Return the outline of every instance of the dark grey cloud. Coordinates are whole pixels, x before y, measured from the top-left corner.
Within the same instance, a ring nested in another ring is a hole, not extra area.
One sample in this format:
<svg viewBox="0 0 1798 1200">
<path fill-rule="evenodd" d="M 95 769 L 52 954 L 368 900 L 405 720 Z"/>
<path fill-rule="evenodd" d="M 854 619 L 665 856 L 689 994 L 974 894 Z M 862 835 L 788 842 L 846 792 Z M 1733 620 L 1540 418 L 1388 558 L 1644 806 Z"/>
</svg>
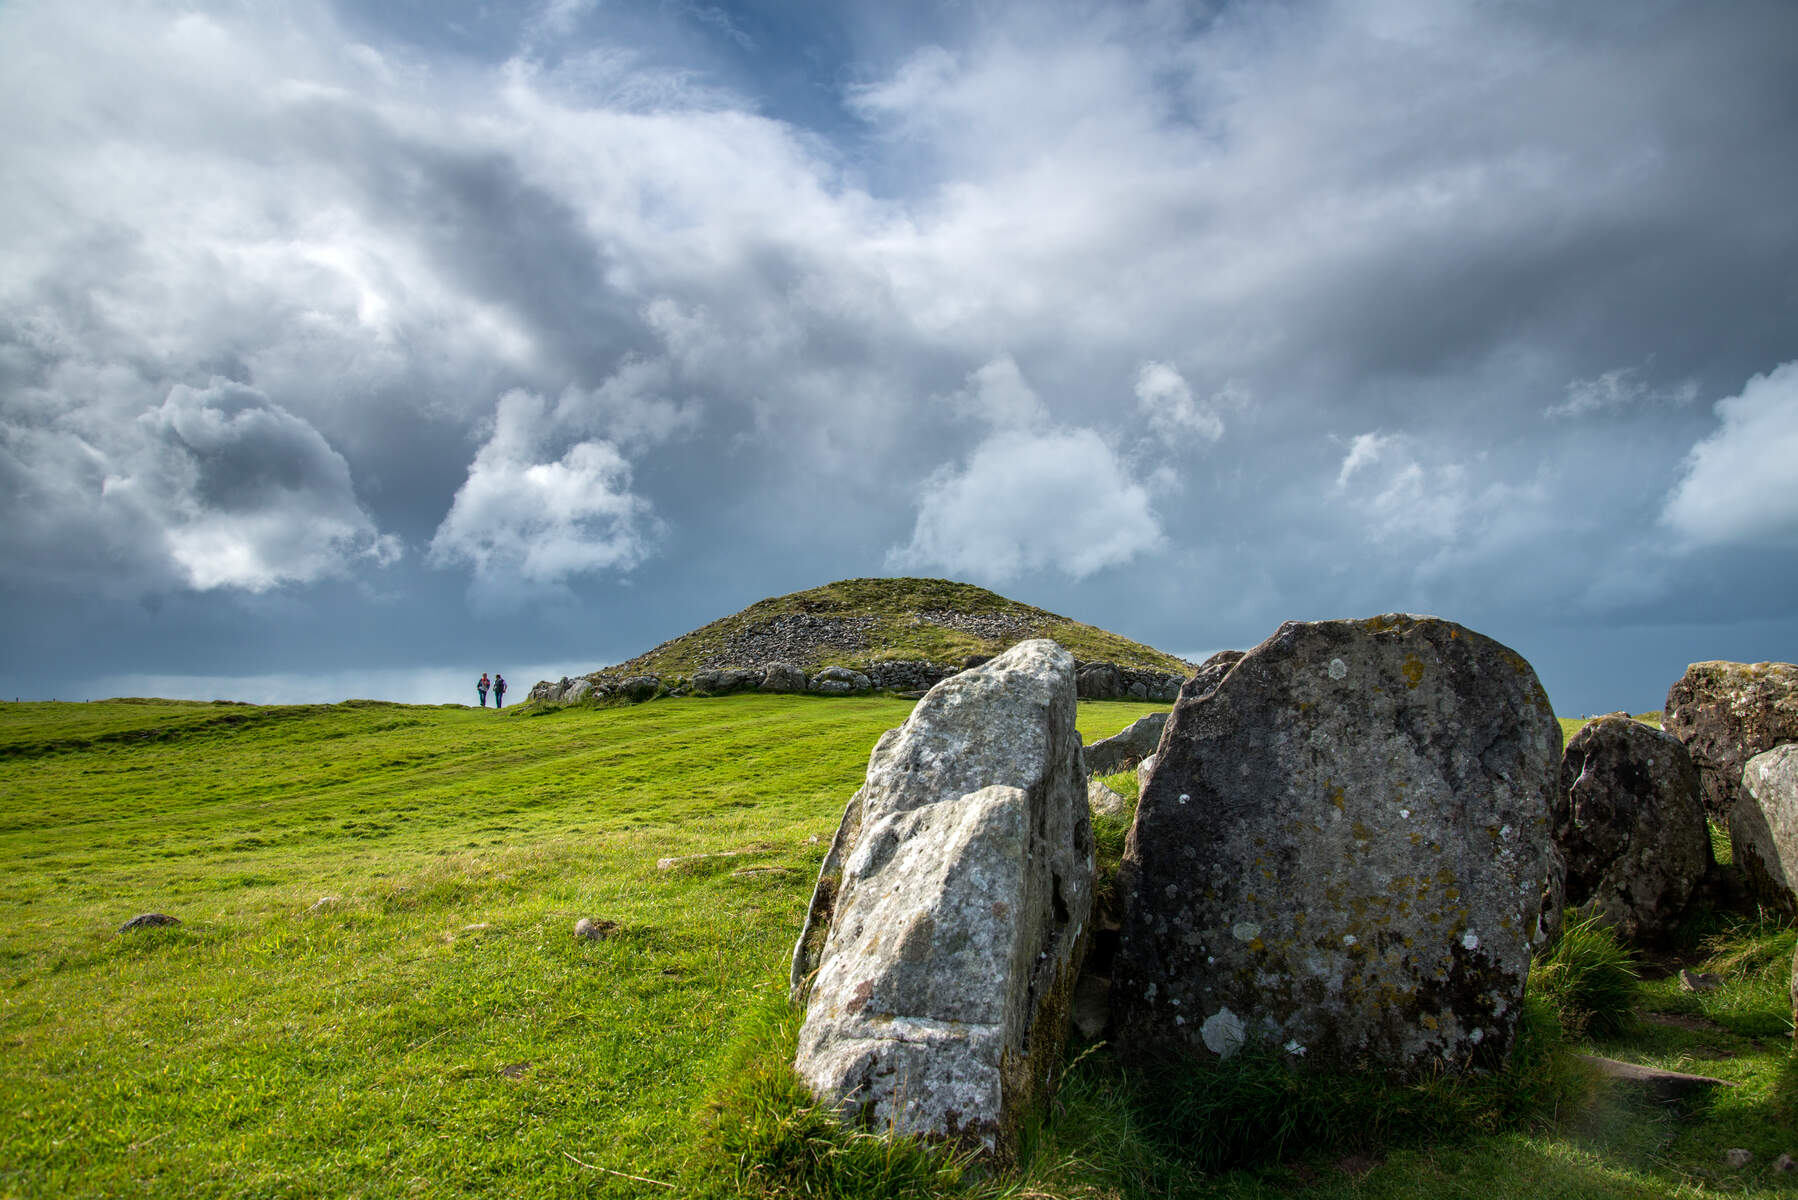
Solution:
<svg viewBox="0 0 1798 1200">
<path fill-rule="evenodd" d="M 40 676 L 56 655 L 175 656 L 195 675 L 268 674 L 360 655 L 394 671 L 461 646 L 574 668 L 627 654 L 763 595 L 882 570 L 958 573 L 1181 652 L 1252 643 L 1285 617 L 1428 609 L 1579 658 L 1579 629 L 1607 648 L 1556 677 L 1594 696 L 1627 663 L 1636 692 L 1711 629 L 1792 637 L 1794 290 L 1798 11 L 1785 3 L 1542 5 L 848 5 L 814 13 L 762 3 L 602 5 L 556 0 L 536 6 L 122 6 L 106 22 L 35 1 L 0 9 L 0 222 L 0 486 L 19 515 L 0 542 L 12 565 L 0 609 L 40 634 L 0 674 Z"/>
</svg>

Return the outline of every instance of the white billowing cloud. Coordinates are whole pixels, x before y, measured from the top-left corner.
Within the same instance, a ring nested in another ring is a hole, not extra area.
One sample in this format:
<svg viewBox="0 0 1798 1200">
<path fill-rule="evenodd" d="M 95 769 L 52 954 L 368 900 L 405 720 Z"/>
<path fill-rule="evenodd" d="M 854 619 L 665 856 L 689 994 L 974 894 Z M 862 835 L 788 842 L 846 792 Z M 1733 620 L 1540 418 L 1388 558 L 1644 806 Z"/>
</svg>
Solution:
<svg viewBox="0 0 1798 1200">
<path fill-rule="evenodd" d="M 1038 431 L 1000 431 L 979 445 L 961 468 L 943 471 L 926 482 L 911 540 L 887 555 L 892 569 L 942 568 L 953 574 L 1003 583 L 1029 572 L 1054 571 L 1079 579 L 1160 548 L 1164 539 L 1147 490 L 1134 481 L 1106 441 L 1090 429 Z"/>
<path fill-rule="evenodd" d="M 1334 492 L 1356 508 L 1369 535 L 1379 541 L 1420 538 L 1440 542 L 1452 541 L 1464 531 L 1472 501 L 1467 470 L 1458 463 L 1425 463 L 1412 439 L 1403 434 L 1386 435 L 1377 431 L 1355 436 L 1341 462 Z"/>
<path fill-rule="evenodd" d="M 1602 412 L 1621 411 L 1648 405 L 1687 405 L 1698 397 L 1697 383 L 1686 381 L 1671 387 L 1657 388 L 1644 378 L 1644 367 L 1613 368 L 1592 378 L 1574 380 L 1566 385 L 1564 401 L 1545 410 L 1545 415 L 1552 418 L 1576 418 Z"/>
<path fill-rule="evenodd" d="M 974 415 L 995 430 L 1029 430 L 1039 426 L 1048 419 L 1048 410 L 1037 393 L 1024 378 L 1014 359 L 1008 354 L 993 359 L 968 375 L 965 387 L 950 398 L 956 408 Z"/>
<path fill-rule="evenodd" d="M 1196 400 L 1185 378 L 1177 369 L 1163 362 L 1149 361 L 1140 366 L 1134 387 L 1139 408 L 1146 416 L 1151 428 L 1164 437 L 1195 436 L 1214 443 L 1224 435 L 1224 423 L 1215 408 L 1218 400 L 1240 405 L 1244 399 L 1239 385 L 1233 383 L 1231 390 L 1214 396 L 1209 404 Z"/>
<path fill-rule="evenodd" d="M 1695 445 L 1684 462 L 1684 477 L 1667 498 L 1660 520 L 1693 546 L 1783 541 L 1798 537 L 1798 360 L 1751 378 L 1738 395 L 1721 400 L 1714 406 L 1722 427 Z"/>
<path fill-rule="evenodd" d="M 492 595 L 521 594 L 531 586 L 558 585 L 571 576 L 603 570 L 629 570 L 648 554 L 656 523 L 648 503 L 631 492 L 631 466 L 611 441 L 593 438 L 576 441 L 556 458 L 546 447 L 559 437 L 555 411 L 542 396 L 515 390 L 500 398 L 493 434 L 477 454 L 431 544 L 430 557 L 435 565 L 469 564 Z"/>
</svg>

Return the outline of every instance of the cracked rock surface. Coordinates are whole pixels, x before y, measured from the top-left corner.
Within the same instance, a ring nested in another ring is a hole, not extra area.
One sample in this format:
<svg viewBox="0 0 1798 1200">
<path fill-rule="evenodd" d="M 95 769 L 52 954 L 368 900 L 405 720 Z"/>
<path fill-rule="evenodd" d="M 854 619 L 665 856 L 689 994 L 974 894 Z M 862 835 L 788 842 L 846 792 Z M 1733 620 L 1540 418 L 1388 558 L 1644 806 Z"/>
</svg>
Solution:
<svg viewBox="0 0 1798 1200">
<path fill-rule="evenodd" d="M 793 991 L 807 1004 L 794 1068 L 816 1094 L 852 1121 L 960 1143 L 1004 1161 L 1012 1157 L 1023 1116 L 1050 1091 L 1066 1035 L 1070 1002 L 1093 898 L 1093 845 L 1075 716 L 1074 659 L 1053 641 L 1032 640 L 937 685 L 920 701 L 905 725 L 882 736 L 871 756 L 865 784 L 852 799 L 824 864 L 793 961 Z"/>
</svg>

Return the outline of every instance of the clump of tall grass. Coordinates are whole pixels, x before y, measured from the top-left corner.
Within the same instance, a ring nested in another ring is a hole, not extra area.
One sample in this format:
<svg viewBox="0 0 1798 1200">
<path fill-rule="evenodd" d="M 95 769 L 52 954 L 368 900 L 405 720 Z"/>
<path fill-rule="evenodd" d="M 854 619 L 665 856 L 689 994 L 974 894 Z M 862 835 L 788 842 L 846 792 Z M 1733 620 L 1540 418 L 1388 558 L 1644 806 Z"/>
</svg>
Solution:
<svg viewBox="0 0 1798 1200">
<path fill-rule="evenodd" d="M 1789 990 L 1798 943 L 1798 930 L 1784 919 L 1761 912 L 1749 919 L 1739 920 L 1705 938 L 1700 947 L 1705 956 L 1701 970 L 1723 977 L 1723 987 L 1699 997 L 1704 1015 L 1738 1033 L 1752 1037 L 1785 1036 L 1792 1032 L 1792 1009 Z"/>
<path fill-rule="evenodd" d="M 1614 1038 L 1632 1028 L 1639 989 L 1639 977 L 1632 953 L 1595 913 L 1584 915 L 1568 910 L 1560 938 L 1548 952 L 1534 961 L 1529 983 L 1531 992 L 1551 1005 L 1567 1035 L 1575 1037 L 1589 1035 Z"/>
</svg>

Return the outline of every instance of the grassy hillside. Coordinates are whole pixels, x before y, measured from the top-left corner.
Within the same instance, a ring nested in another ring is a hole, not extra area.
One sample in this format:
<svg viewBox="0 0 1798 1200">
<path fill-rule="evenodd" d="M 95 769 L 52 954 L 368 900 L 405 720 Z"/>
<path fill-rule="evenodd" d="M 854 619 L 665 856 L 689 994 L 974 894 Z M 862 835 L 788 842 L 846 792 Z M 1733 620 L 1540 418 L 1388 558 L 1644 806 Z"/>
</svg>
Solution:
<svg viewBox="0 0 1798 1200">
<path fill-rule="evenodd" d="M 822 853 L 877 735 L 909 712 L 903 701 L 754 695 L 603 710 L 504 711 L 367 705 L 250 708 L 170 704 L 0 705 L 0 1050 L 0 1197 L 735 1195 L 739 1165 L 712 1147 L 704 1107 L 730 1074 L 739 1035 L 779 1007 L 788 955 Z M 1541 1125 L 1395 1148 L 1351 1163 L 1334 1154 L 1248 1171 L 1198 1173 L 1145 1134 L 1131 1089 L 1102 1051 L 1082 1059 L 1016 1193 L 1044 1196 L 1611 1197 L 1791 1193 L 1766 1166 L 1785 1146 L 1798 1087 L 1780 1032 L 1789 931 L 1769 926 L 1756 959 L 1729 966 L 1730 988 L 1695 998 L 1658 983 L 1649 1004 L 1672 1015 L 1641 1038 L 1605 1044 L 1606 1051 L 1739 1079 L 1708 1115 L 1684 1125 L 1659 1112 L 1610 1101 Z M 1113 733 L 1154 705 L 1081 704 L 1086 739 Z M 117 934 L 120 922 L 152 909 L 180 917 L 180 927 Z M 1753 1148 L 1757 1166 L 1733 1173 L 1716 1161 L 1725 1145 Z M 581 916 L 611 923 L 603 941 L 571 936 Z"/>
<path fill-rule="evenodd" d="M 1005 597 L 974 585 L 935 579 L 869 578 L 847 580 L 764 600 L 665 643 L 608 671 L 613 674 L 689 675 L 700 668 L 737 667 L 760 664 L 752 649 L 762 643 L 758 635 L 781 619 L 801 615 L 816 619 L 813 645 L 788 659 L 804 669 L 841 665 L 853 666 L 879 660 L 919 660 L 959 664 L 968 655 L 995 655 L 1024 638 L 1052 637 L 1083 661 L 1103 661 L 1186 676 L 1193 668 L 1183 660 L 1120 636 Z M 831 626 L 844 644 L 829 645 Z"/>
</svg>

